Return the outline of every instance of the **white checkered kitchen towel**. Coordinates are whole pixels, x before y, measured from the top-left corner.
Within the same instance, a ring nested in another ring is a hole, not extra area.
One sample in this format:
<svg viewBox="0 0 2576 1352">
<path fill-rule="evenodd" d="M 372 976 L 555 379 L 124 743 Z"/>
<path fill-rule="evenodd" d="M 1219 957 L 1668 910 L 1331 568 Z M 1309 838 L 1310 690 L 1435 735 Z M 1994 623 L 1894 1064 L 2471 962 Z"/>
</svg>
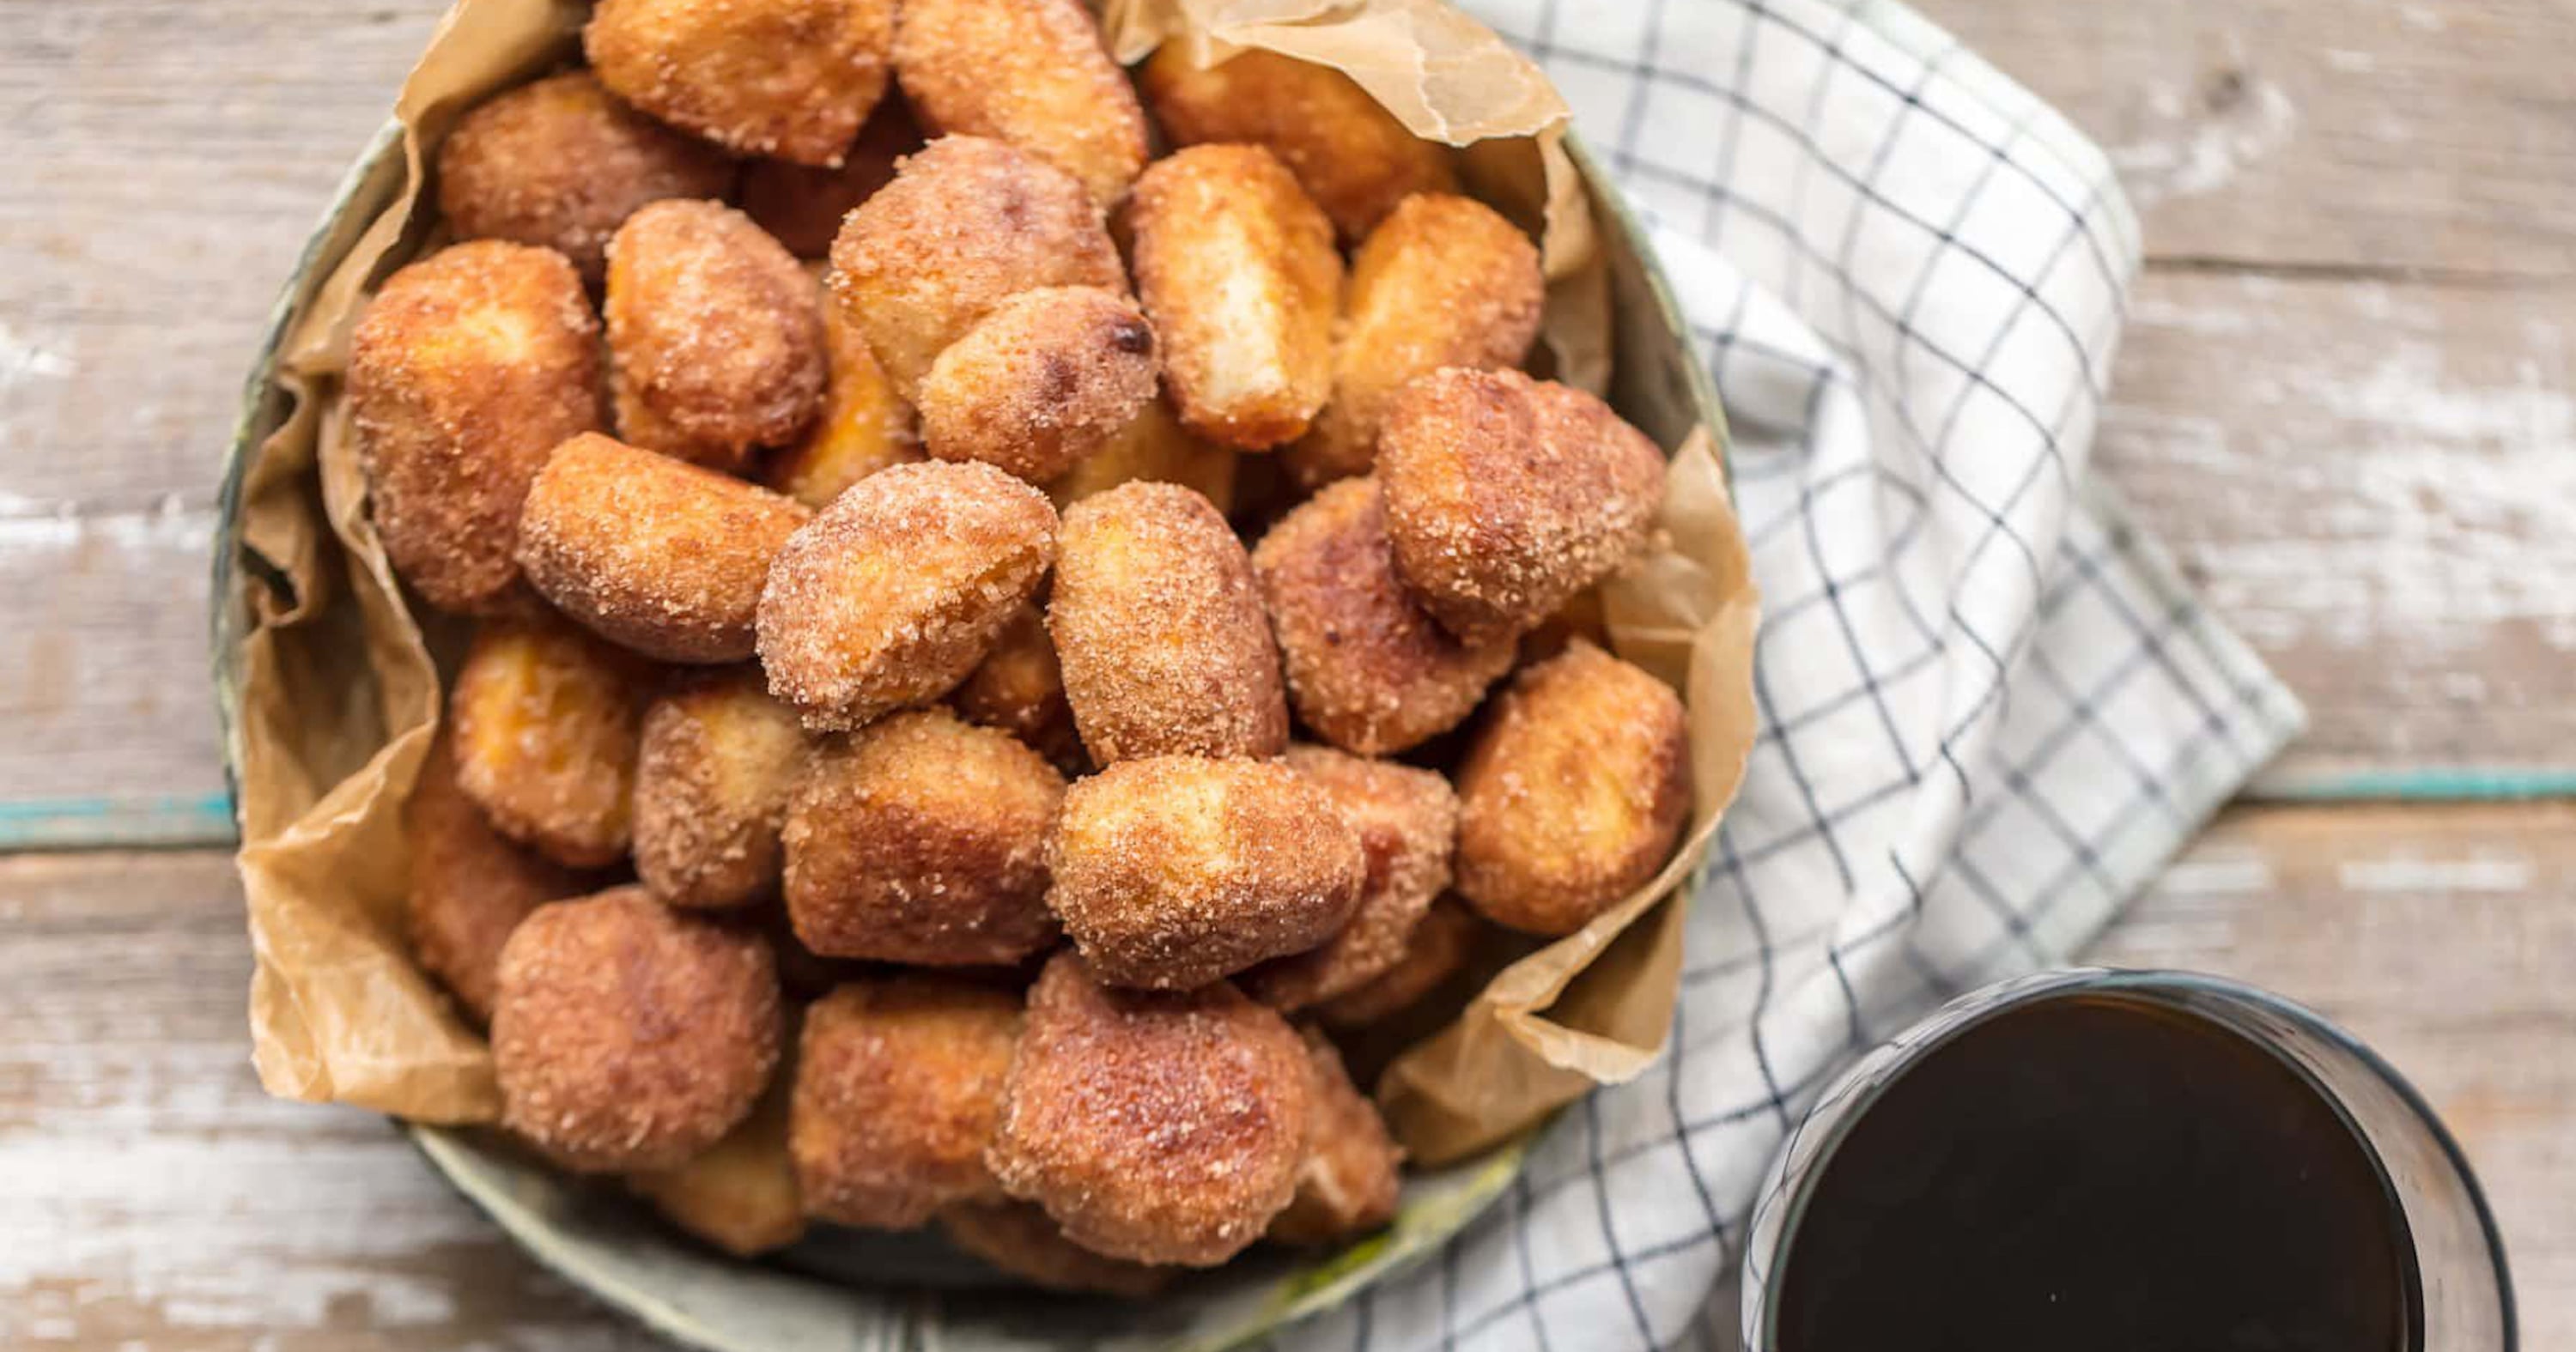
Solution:
<svg viewBox="0 0 2576 1352">
<path fill-rule="evenodd" d="M 1576 125 L 1643 215 L 1720 388 L 1734 434 L 1732 466 L 1766 611 L 1754 675 L 1763 730 L 1692 907 L 1683 993 L 1666 1058 L 1635 1083 L 1597 1093 L 1562 1116 L 1511 1196 L 1430 1263 L 1281 1338 L 1285 1348 L 1614 1350 L 1737 1345 L 1734 1267 L 1745 1222 L 1771 1154 L 1821 1087 L 1856 1055 L 1955 992 L 2074 956 L 2225 798 L 2299 730 L 2298 703 L 2184 588 L 2168 560 L 2084 472 L 2140 244 L 2105 157 L 2052 111 L 1908 10 L 1870 0 L 1470 0 L 1468 6 L 1539 60 L 1574 107 Z"/>
</svg>

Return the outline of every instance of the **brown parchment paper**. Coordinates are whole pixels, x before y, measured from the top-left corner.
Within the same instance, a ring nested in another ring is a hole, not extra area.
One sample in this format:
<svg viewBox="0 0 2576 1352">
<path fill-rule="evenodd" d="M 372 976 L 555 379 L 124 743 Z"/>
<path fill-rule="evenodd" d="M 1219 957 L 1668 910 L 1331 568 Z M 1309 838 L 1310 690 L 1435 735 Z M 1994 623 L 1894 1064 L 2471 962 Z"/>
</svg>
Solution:
<svg viewBox="0 0 2576 1352">
<path fill-rule="evenodd" d="M 452 646 L 449 622 L 411 615 L 372 531 L 338 393 L 350 325 L 371 288 L 432 235 L 423 166 L 463 109 L 576 53 L 580 0 L 461 0 L 442 21 L 395 104 L 402 153 L 379 182 L 352 185 L 360 200 L 388 200 L 347 247 L 288 331 L 279 373 L 293 410 L 247 469 L 242 500 L 243 594 L 229 599 L 253 619 L 241 656 L 236 755 L 244 843 L 239 856 L 256 961 L 250 1010 L 255 1060 L 265 1088 L 287 1098 L 344 1102 L 430 1122 L 488 1122 L 498 1111 L 488 1048 L 411 960 L 401 918 L 408 860 L 400 816 L 441 708 L 437 653 Z M 1653 553 L 1603 590 L 1611 646 L 1685 692 L 1697 794 L 1686 842 L 1659 878 L 1584 928 L 1505 967 L 1446 1030 L 1395 1060 L 1379 1085 L 1391 1122 L 1419 1160 L 1442 1163 L 1506 1138 L 1593 1085 L 1633 1077 L 1657 1055 L 1669 1024 L 1681 962 L 1681 907 L 1661 904 L 1692 871 L 1739 779 L 1754 729 L 1749 677 L 1756 604 L 1714 440 L 1703 428 L 1674 454 L 1664 530 Z M 1420 135 L 1458 146 L 1466 184 L 1539 236 L 1549 287 L 1544 356 L 1556 378 L 1599 392 L 1611 384 L 1610 288 L 1589 196 L 1562 142 L 1566 108 L 1539 72 L 1478 24 L 1436 0 L 1108 0 L 1103 26 L 1122 61 L 1177 40 L 1205 59 L 1256 46 L 1342 68 Z"/>
</svg>

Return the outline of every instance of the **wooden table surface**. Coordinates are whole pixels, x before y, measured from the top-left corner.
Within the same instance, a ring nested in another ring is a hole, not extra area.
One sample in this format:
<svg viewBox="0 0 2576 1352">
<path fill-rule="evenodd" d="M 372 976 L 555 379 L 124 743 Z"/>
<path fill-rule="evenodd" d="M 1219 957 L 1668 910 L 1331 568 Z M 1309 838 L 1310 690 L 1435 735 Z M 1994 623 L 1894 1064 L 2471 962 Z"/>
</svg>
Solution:
<svg viewBox="0 0 2576 1352">
<path fill-rule="evenodd" d="M 2098 959 L 2224 971 L 2313 1003 L 2380 1047 L 2428 1093 L 2468 1147 L 2504 1224 L 2531 1348 L 2576 1347 L 2576 802 L 2576 503 L 2576 10 L 2564 0 L 2141 0 L 1929 0 L 1926 9 L 2108 146 L 2146 220 L 2149 255 L 2094 461 L 2313 711 L 2313 730 L 2105 936 Z M 0 1346 L 87 1349 L 628 1348 L 650 1341 L 528 1265 L 375 1117 L 263 1099 L 247 1066 L 243 999 L 249 971 L 205 679 L 205 603 L 217 466 L 247 358 L 305 233 L 426 37 L 442 0 L 0 0 L 0 542 L 0 1012 Z"/>
</svg>

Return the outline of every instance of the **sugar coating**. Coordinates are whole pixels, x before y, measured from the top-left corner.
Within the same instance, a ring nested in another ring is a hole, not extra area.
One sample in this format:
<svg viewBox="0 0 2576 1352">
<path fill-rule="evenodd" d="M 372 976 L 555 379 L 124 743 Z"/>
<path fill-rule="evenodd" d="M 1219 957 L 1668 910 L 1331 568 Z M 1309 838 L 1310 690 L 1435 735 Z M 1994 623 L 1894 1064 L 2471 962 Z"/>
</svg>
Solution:
<svg viewBox="0 0 2576 1352">
<path fill-rule="evenodd" d="M 595 869 L 616 862 L 627 854 L 632 828 L 631 798 L 639 750 L 641 719 L 654 676 L 647 663 L 550 614 L 486 622 L 478 628 L 449 693 L 449 720 L 454 731 L 459 785 L 498 830 L 570 866 Z"/>
<path fill-rule="evenodd" d="M 923 440 L 930 454 L 943 460 L 976 460 L 995 465 L 1033 484 L 1046 484 L 1107 445 L 1154 399 L 1157 387 L 1155 332 L 1132 300 L 1099 287 L 1051 287 L 1025 292 L 1003 303 L 937 357 L 919 390 Z"/>
<path fill-rule="evenodd" d="M 1415 926 L 1397 963 L 1364 985 L 1313 1007 L 1312 1014 L 1328 1027 L 1349 1030 L 1365 1029 L 1411 1008 L 1464 969 L 1485 929 L 1483 922 L 1451 894 L 1436 899 Z"/>
<path fill-rule="evenodd" d="M 942 1232 L 954 1246 L 999 1270 L 1047 1290 L 1140 1299 L 1154 1295 L 1168 1285 L 1175 1271 L 1098 1254 L 1072 1241 L 1043 1207 L 1023 1201 L 957 1203 L 942 1210 L 938 1218 Z"/>
<path fill-rule="evenodd" d="M 805 1206 L 816 1217 L 841 1224 L 887 1229 L 916 1228 L 950 1203 L 1000 1200 L 1000 1187 L 984 1163 L 984 1151 L 998 1124 L 1001 1097 L 1021 1019 L 1021 999 L 1010 989 L 928 974 L 900 974 L 846 983 L 809 1007 L 800 1038 L 788 1146 Z"/>
<path fill-rule="evenodd" d="M 987 1160 L 1009 1194 L 1041 1204 L 1074 1244 L 1138 1263 L 1215 1267 L 1253 1243 L 1294 1194 L 1314 1092 L 1304 1046 L 1281 1017 L 1221 981 L 1186 993 L 1152 993 L 1104 988 L 1076 955 L 1062 952 L 1050 961 L 1030 993 L 1027 1015 L 1007 1083 L 1001 1124 Z"/>
<path fill-rule="evenodd" d="M 1131 481 L 1141 480 L 1179 484 L 1197 491 L 1223 514 L 1232 511 L 1238 458 L 1234 451 L 1204 439 L 1184 428 L 1164 397 L 1149 402 L 1130 423 L 1101 448 L 1046 485 L 1048 493 L 1060 511 L 1081 500 Z"/>
<path fill-rule="evenodd" d="M 1437 771 L 1359 757 L 1330 748 L 1303 744 L 1289 747 L 1285 763 L 1327 794 L 1360 839 L 1366 863 L 1360 898 L 1349 922 L 1316 948 L 1263 963 L 1243 973 L 1239 983 L 1254 999 L 1284 1010 L 1295 1011 L 1359 988 L 1402 960 L 1414 930 L 1436 896 L 1449 886 L 1458 810 L 1455 792 Z"/>
<path fill-rule="evenodd" d="M 511 932 L 543 903 L 592 890 L 589 879 L 499 835 L 457 784 L 452 733 L 443 730 L 434 740 L 404 811 L 404 834 L 410 857 L 404 916 L 412 950 L 422 967 L 444 984 L 475 1024 L 488 1023 L 496 990 L 499 955 Z"/>
<path fill-rule="evenodd" d="M 583 32 L 584 51 L 603 84 L 648 113 L 740 154 L 772 156 L 812 165 L 839 165 L 853 137 L 886 90 L 895 0 L 600 0 Z"/>
<path fill-rule="evenodd" d="M 1148 154 L 1146 121 L 1127 74 L 1109 57 L 1091 10 L 1079 0 L 906 0 L 899 10 L 894 47 L 895 77 L 926 124 L 950 133 L 989 137 L 1019 146 L 1074 176 L 1103 209 L 1117 202 L 1145 164 Z"/>
<path fill-rule="evenodd" d="M 1336 1048 L 1316 1030 L 1306 1028 L 1302 1034 L 1308 1054 L 1313 1088 L 1307 1152 L 1301 1164 L 1294 1201 L 1272 1221 L 1268 1237 L 1281 1243 L 1312 1245 L 1338 1242 L 1386 1225 L 1396 1215 L 1401 1193 L 1400 1169 L 1404 1156 L 1374 1105 L 1354 1085 Z"/>
<path fill-rule="evenodd" d="M 823 406 L 802 435 L 766 462 L 761 478 L 771 488 L 819 511 L 858 480 L 894 464 L 924 459 L 915 412 L 897 393 L 846 310 L 825 295 L 823 305 L 829 373 Z"/>
<path fill-rule="evenodd" d="M 621 391 L 683 438 L 720 450 L 737 464 L 753 447 L 782 443 L 800 432 L 820 409 L 829 372 L 820 296 L 795 258 L 741 212 L 711 201 L 663 201 L 642 208 L 621 226 L 609 244 L 605 312 L 612 365 Z"/>
<path fill-rule="evenodd" d="M 732 909 L 775 895 L 783 866 L 780 839 L 790 787 L 807 751 L 796 714 L 769 696 L 756 669 L 742 667 L 699 673 L 671 684 L 649 708 L 643 718 L 635 794 L 634 858 L 639 879 L 665 904 L 695 909 Z"/>
</svg>

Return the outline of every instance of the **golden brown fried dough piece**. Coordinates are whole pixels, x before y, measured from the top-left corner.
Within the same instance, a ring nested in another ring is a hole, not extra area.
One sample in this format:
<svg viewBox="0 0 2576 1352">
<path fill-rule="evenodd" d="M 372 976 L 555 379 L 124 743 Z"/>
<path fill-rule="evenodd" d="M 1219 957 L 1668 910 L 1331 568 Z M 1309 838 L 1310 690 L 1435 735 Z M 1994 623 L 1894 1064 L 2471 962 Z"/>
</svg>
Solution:
<svg viewBox="0 0 2576 1352">
<path fill-rule="evenodd" d="M 787 251 L 742 213 L 710 201 L 665 201 L 646 206 L 627 220 L 610 242 L 605 308 L 611 357 L 622 393 L 695 446 L 723 457 L 718 467 L 738 466 L 753 447 L 784 442 L 804 428 L 821 406 L 829 371 L 820 300 L 810 279 Z"/>
<path fill-rule="evenodd" d="M 1076 180 L 1038 157 L 996 140 L 952 134 L 904 160 L 895 179 L 852 213 L 832 246 L 831 290 L 856 323 L 899 394 L 912 401 L 937 356 L 1005 300 L 1024 291 L 1053 286 L 1094 286 L 1124 291 L 1126 276 L 1097 208 Z"/>
<path fill-rule="evenodd" d="M 629 108 L 586 71 L 572 71 L 500 93 L 462 118 L 437 151 L 439 209 L 459 239 L 496 238 L 553 248 L 594 283 L 604 275 L 606 244 L 619 225 L 642 205 L 668 198 L 723 198 L 734 181 L 735 165 L 722 152 Z"/>
<path fill-rule="evenodd" d="M 1158 120 L 1175 143 L 1242 142 L 1264 146 L 1283 161 L 1348 242 L 1360 240 L 1406 196 L 1419 192 L 1455 192 L 1456 182 L 1448 147 L 1417 138 L 1352 79 L 1337 70 L 1259 49 L 1244 50 L 1212 67 L 1196 70 L 1184 44 L 1167 41 L 1143 67 L 1139 78 Z"/>
<path fill-rule="evenodd" d="M 1415 926 L 1398 963 L 1368 983 L 1316 1006 L 1311 1012 L 1330 1027 L 1346 1030 L 1366 1028 L 1407 1010 L 1463 970 L 1478 940 L 1482 922 L 1451 895 L 1437 899 Z"/>
<path fill-rule="evenodd" d="M 1001 470 L 977 463 L 928 462 L 893 466 L 859 482 L 823 510 L 778 553 L 759 605 L 756 642 L 773 693 L 797 707 L 811 730 L 853 729 L 889 710 L 938 698 L 973 670 L 1017 607 L 1031 597 L 1055 559 L 1057 519 L 1044 495 Z"/>
<path fill-rule="evenodd" d="M 1397 392 L 1416 377 L 1446 366 L 1516 367 L 1526 355 L 1538 329 L 1544 297 L 1539 255 L 1527 237 L 1489 207 L 1464 197 L 1424 193 L 1407 199 L 1371 234 L 1354 256 L 1340 336 L 1335 346 L 1332 398 L 1308 435 L 1284 451 L 1289 467 L 1309 486 L 1370 471 L 1385 410 Z"/>
<path fill-rule="evenodd" d="M 985 1165 L 984 1150 L 994 1133 L 1021 1015 L 1021 1000 L 1010 991 L 939 976 L 909 974 L 847 983 L 809 1008 L 800 1043 L 789 1138 L 796 1174 L 809 1213 L 838 1224 L 904 1230 L 927 1223 L 939 1208 L 956 1202 L 1000 1200 L 1000 1186 Z"/>
<path fill-rule="evenodd" d="M 377 534 L 394 568 L 434 606 L 464 613 L 495 613 L 526 602 L 514 553 L 522 501 L 555 444 L 600 425 L 598 325 L 572 264 L 550 250 L 489 239 L 452 246 L 395 272 L 361 314 L 350 344 L 347 396 Z"/>
<path fill-rule="evenodd" d="M 1682 702 L 1669 687 L 1627 662 L 1579 640 L 1559 656 L 1522 672 L 1500 699 L 1459 772 L 1460 828 L 1456 867 L 1458 892 L 1485 917 L 1509 928 L 1551 937 L 1570 933 L 1653 877 L 1669 858 L 1686 822 L 1692 791 Z"/>
<path fill-rule="evenodd" d="M 1000 1127 L 987 1159 L 1010 1194 L 1040 1203 L 1076 1244 L 1103 1254 L 1147 1264 L 1218 1265 L 1250 1245 L 1293 1196 L 1313 1094 L 1306 1054 L 1294 1031 L 1274 1013 L 1222 982 L 1181 994 L 1106 989 L 1073 954 L 1057 954 L 1032 988 L 1021 1039 L 1010 1072 Z"/>
<path fill-rule="evenodd" d="M 940 1229 L 957 1248 L 999 1270 L 1044 1289 L 1073 1294 L 1096 1294 L 1143 1300 L 1166 1287 L 1176 1273 L 1171 1269 L 1106 1257 L 1071 1241 L 1045 1209 L 1031 1202 L 1003 1201 L 956 1204 L 940 1211 Z"/>
<path fill-rule="evenodd" d="M 501 1123 L 565 1167 L 582 1172 L 652 1171 L 677 1167 L 714 1145 L 746 1118 L 769 1081 L 781 1048 L 781 1007 L 771 955 L 761 939 L 678 914 L 632 886 L 542 907 L 516 930 L 503 952 L 492 1031 L 494 1066 L 502 1099 Z"/>
<path fill-rule="evenodd" d="M 1046 852 L 1053 879 L 1046 900 L 1100 979 L 1122 986 L 1188 990 L 1268 959 L 1312 949 L 1349 923 L 1367 870 L 1361 840 L 1328 794 L 1279 761 L 1169 756 L 1119 762 L 1075 784 L 1067 793 Z"/>
<path fill-rule="evenodd" d="M 1516 636 L 1542 622 L 1581 591 L 1611 574 L 1641 548 L 1661 511 L 1666 465 L 1655 444 L 1588 393 L 1518 373 L 1447 368 L 1415 380 L 1394 400 L 1381 434 L 1378 467 L 1396 565 L 1408 586 L 1445 628 L 1470 640 Z"/>
<path fill-rule="evenodd" d="M 1200 438 L 1182 426 L 1165 398 L 1150 401 L 1131 422 L 1098 451 L 1046 486 L 1059 511 L 1071 504 L 1133 480 L 1177 483 L 1196 490 L 1223 514 L 1232 511 L 1237 457 L 1233 451 Z"/>
<path fill-rule="evenodd" d="M 1266 1004 L 1292 1012 L 1356 989 L 1397 964 L 1433 899 L 1449 886 L 1458 801 L 1448 782 L 1435 771 L 1354 756 L 1325 747 L 1297 745 L 1287 750 L 1287 765 L 1326 792 L 1361 839 L 1367 866 L 1359 900 L 1350 922 L 1320 946 L 1251 968 L 1240 981 L 1247 993 Z"/>
<path fill-rule="evenodd" d="M 1394 1142 L 1374 1104 L 1354 1086 L 1334 1045 L 1310 1028 L 1303 1033 L 1313 1079 L 1307 1153 L 1300 1167 L 1295 1200 L 1271 1222 L 1269 1237 L 1283 1243 L 1307 1245 L 1335 1243 L 1384 1226 L 1395 1217 L 1400 1199 L 1403 1150 Z"/>
<path fill-rule="evenodd" d="M 821 167 L 774 159 L 754 160 L 743 169 L 739 204 L 751 218 L 800 259 L 824 259 L 847 214 L 893 178 L 900 158 L 921 148 L 923 136 L 900 99 L 888 98 L 877 106 L 838 167 Z"/>
<path fill-rule="evenodd" d="M 510 933 L 541 904 L 590 890 L 585 878 L 497 834 L 457 784 L 452 735 L 442 731 L 434 740 L 404 812 L 404 828 L 410 856 L 405 918 L 413 950 L 423 968 L 443 983 L 476 1024 L 489 1022 L 496 985 L 499 954 Z"/>
<path fill-rule="evenodd" d="M 611 641 L 662 661 L 690 663 L 737 662 L 753 656 L 756 608 L 772 559 L 812 514 L 799 503 L 739 480 L 591 433 L 559 446 L 527 495 L 516 554 L 534 588 L 570 617 Z"/>
<path fill-rule="evenodd" d="M 1153 755 L 1270 756 L 1285 748 L 1287 719 L 1278 659 L 1246 553 L 1218 511 L 1197 493 L 1177 485 L 1139 481 L 1084 499 L 1065 513 L 1061 556 L 1047 613 L 1068 695 L 1084 744 L 1099 764 Z"/>
<path fill-rule="evenodd" d="M 602 83 L 647 113 L 741 154 L 771 156 L 807 164 L 835 166 L 886 89 L 895 0 L 600 0 L 583 32 L 584 50 Z"/>
<path fill-rule="evenodd" d="M 488 621 L 478 629 L 449 692 L 448 710 L 456 741 L 459 785 L 499 831 L 573 867 L 603 867 L 625 856 L 632 836 L 631 799 L 651 670 L 638 659 L 549 614 L 541 618 Z"/>
<path fill-rule="evenodd" d="M 830 371 L 823 407 L 801 438 L 770 461 L 762 478 L 775 490 L 819 510 L 857 481 L 888 466 L 923 459 L 914 410 L 899 397 L 845 309 L 825 295 L 823 304 Z"/>
<path fill-rule="evenodd" d="M 1444 631 L 1400 583 L 1386 531 L 1386 514 L 1377 480 L 1366 478 L 1332 484 L 1270 528 L 1251 556 L 1284 661 L 1288 693 L 1303 724 L 1334 746 L 1366 755 L 1403 752 L 1463 722 L 1513 662 L 1514 646 L 1507 640 L 1469 644 Z"/>
<path fill-rule="evenodd" d="M 1190 430 L 1244 450 L 1265 450 L 1303 435 L 1329 393 L 1332 373 L 1331 340 L 1341 285 L 1341 265 L 1329 224 L 1276 159 L 1258 146 L 1206 144 L 1156 163 L 1138 182 L 1130 210 L 1136 286 L 1164 344 L 1163 358 L 1174 404 Z"/>
<path fill-rule="evenodd" d="M 781 878 L 782 852 L 780 841 L 789 790 L 805 754 L 805 740 L 794 712 L 769 696 L 757 670 L 746 667 L 697 674 L 675 681 L 644 714 L 635 793 L 634 855 L 639 879 L 664 903 L 697 910 L 737 907 L 773 895 Z"/>
<path fill-rule="evenodd" d="M 1060 665 L 1040 611 L 1032 604 L 1016 610 L 998 636 L 991 652 L 953 692 L 950 703 L 970 721 L 1006 732 L 1038 752 L 1068 776 L 1087 772 L 1090 759 L 1082 746 L 1064 691 Z"/>
<path fill-rule="evenodd" d="M 1064 780 L 1041 756 L 1000 730 L 964 723 L 943 708 L 901 712 L 816 749 L 792 792 L 784 834 L 786 902 L 798 936 L 818 954 L 940 966 L 1013 964 L 1053 944 L 1059 931 L 1046 906 L 1045 840 L 1064 793 Z"/>
<path fill-rule="evenodd" d="M 1081 0 L 906 0 L 899 11 L 894 49 L 895 77 L 925 125 L 947 133 L 989 137 L 1026 149 L 1072 175 L 1104 209 L 1118 200 L 1145 164 L 1148 152 L 1145 118 L 1127 74 L 1106 53 L 1096 21 Z"/>
<path fill-rule="evenodd" d="M 1155 333 L 1132 300 L 1097 286 L 1031 290 L 1005 302 L 939 355 L 919 388 L 922 437 L 930 454 L 944 460 L 976 460 L 998 466 L 1034 484 L 1045 484 L 1104 447 L 1128 426 L 1156 395 Z"/>
<path fill-rule="evenodd" d="M 732 1255 L 748 1257 L 791 1245 L 804 1235 L 806 1219 L 788 1149 L 788 1085 L 781 1076 L 760 1099 L 749 1117 L 708 1150 L 671 1169 L 637 1174 L 628 1182 L 678 1227 Z"/>
</svg>

